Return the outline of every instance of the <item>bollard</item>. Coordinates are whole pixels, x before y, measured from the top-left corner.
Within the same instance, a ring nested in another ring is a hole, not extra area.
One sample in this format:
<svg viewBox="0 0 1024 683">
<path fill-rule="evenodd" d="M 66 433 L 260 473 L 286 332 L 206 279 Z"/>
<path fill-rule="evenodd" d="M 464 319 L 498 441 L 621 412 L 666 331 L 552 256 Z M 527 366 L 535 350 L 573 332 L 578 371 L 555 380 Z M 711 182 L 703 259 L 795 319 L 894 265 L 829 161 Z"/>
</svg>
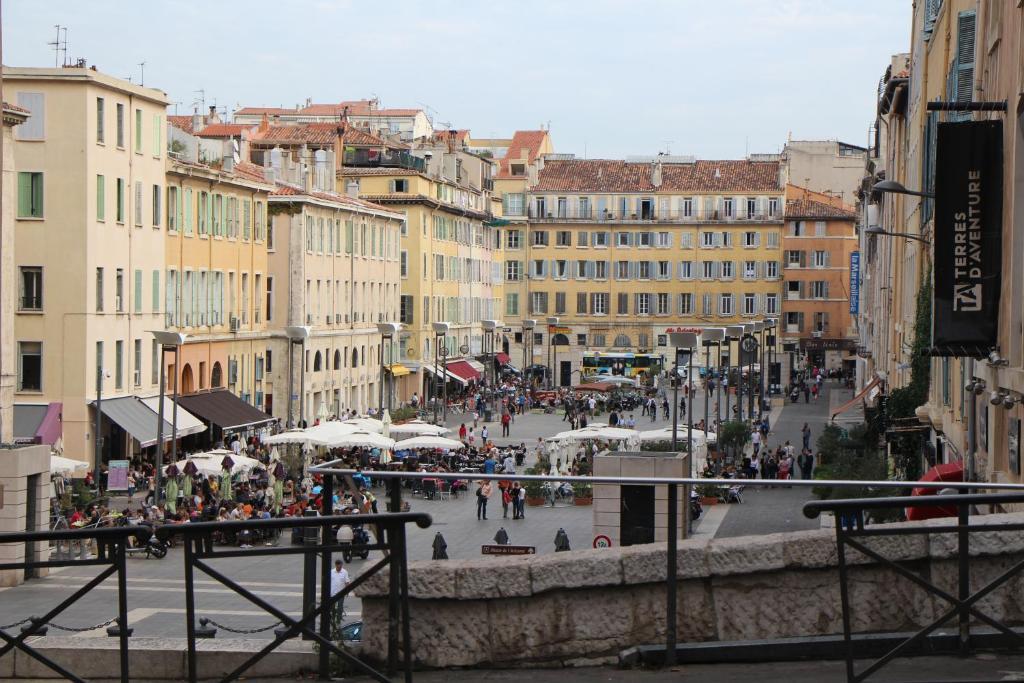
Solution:
<svg viewBox="0 0 1024 683">
<path fill-rule="evenodd" d="M 508 545 L 510 541 L 507 531 L 502 527 L 500 527 L 494 538 L 495 543 L 502 545 Z"/>
<path fill-rule="evenodd" d="M 563 551 L 567 551 L 571 550 L 569 540 L 564 528 L 559 528 L 554 539 L 554 543 L 556 552 Z"/>
<path fill-rule="evenodd" d="M 440 532 L 436 532 L 433 544 L 433 551 L 432 560 L 445 560 L 449 559 L 446 551 L 447 547 L 447 544 L 443 536 Z"/>
</svg>

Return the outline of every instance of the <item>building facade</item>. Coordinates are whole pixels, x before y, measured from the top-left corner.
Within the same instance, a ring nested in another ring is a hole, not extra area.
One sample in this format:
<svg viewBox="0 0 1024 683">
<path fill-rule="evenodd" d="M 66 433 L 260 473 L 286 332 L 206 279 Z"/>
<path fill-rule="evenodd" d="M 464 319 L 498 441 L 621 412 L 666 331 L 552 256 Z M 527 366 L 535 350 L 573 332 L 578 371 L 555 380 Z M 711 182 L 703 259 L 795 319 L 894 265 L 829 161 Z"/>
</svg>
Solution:
<svg viewBox="0 0 1024 683">
<path fill-rule="evenodd" d="M 2 161 L 3 175 L 1 185 L 3 194 L 0 218 L 0 443 L 8 444 L 14 441 L 14 399 L 16 383 L 19 376 L 15 339 L 15 312 L 25 294 L 24 287 L 28 285 L 28 295 L 32 297 L 34 280 L 31 274 L 28 283 L 20 281 L 15 255 L 15 225 L 17 190 L 19 181 L 14 164 L 13 141 L 13 128 L 25 122 L 28 116 L 28 111 L 3 101 L 0 133 L 2 137 Z"/>
<path fill-rule="evenodd" d="M 108 397 L 123 397 L 157 389 L 151 330 L 163 329 L 163 296 L 157 285 L 163 272 L 166 247 L 161 203 L 165 192 L 165 94 L 84 68 L 4 68 L 5 87 L 15 103 L 32 114 L 16 131 L 13 149 L 19 176 L 15 226 L 16 263 L 23 288 L 16 316 L 14 333 L 19 369 L 14 402 L 24 406 L 60 406 L 45 419 L 57 419 L 65 455 L 92 462 L 96 435 L 93 403 L 99 390 Z M 103 457 L 129 455 L 136 449 L 133 437 L 112 420 L 102 419 Z"/>
<path fill-rule="evenodd" d="M 534 335 L 532 363 L 548 366 L 547 354 L 554 356 L 554 383 L 564 386 L 578 382 L 584 352 L 627 351 L 652 353 L 670 357 L 668 334 L 675 331 L 734 325 L 777 316 L 781 313 L 783 197 L 778 160 L 708 161 L 677 157 L 660 157 L 624 161 L 575 159 L 572 155 L 543 156 L 538 173 L 527 194 L 529 228 L 521 233 L 511 226 L 505 240 L 506 319 L 529 317 L 541 322 Z M 520 357 L 523 330 L 517 330 L 512 358 Z M 723 354 L 734 362 L 739 353 L 734 345 Z M 556 325 L 546 325 L 547 318 L 558 318 Z"/>
</svg>

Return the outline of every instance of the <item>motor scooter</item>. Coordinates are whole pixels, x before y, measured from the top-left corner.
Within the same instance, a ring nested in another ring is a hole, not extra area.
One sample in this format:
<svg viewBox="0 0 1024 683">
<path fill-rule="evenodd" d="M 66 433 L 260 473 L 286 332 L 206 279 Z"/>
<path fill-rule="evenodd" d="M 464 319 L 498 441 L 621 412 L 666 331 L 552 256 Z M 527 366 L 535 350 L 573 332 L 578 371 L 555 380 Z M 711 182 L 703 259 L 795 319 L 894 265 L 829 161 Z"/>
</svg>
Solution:
<svg viewBox="0 0 1024 683">
<path fill-rule="evenodd" d="M 126 546 L 125 551 L 127 556 L 143 554 L 148 558 L 153 557 L 161 559 L 167 555 L 168 549 L 168 543 L 160 539 L 149 525 L 142 525 L 146 526 L 150 533 L 147 540 L 134 546 Z M 127 520 L 123 524 L 127 526 Z"/>
<path fill-rule="evenodd" d="M 369 534 L 361 525 L 351 525 L 350 527 L 352 534 L 350 546 L 342 551 L 342 554 L 345 562 L 351 562 L 353 556 L 357 556 L 364 560 L 368 558 L 369 553 L 369 549 L 365 548 L 371 542 Z M 363 545 L 363 548 L 358 547 Z"/>
</svg>

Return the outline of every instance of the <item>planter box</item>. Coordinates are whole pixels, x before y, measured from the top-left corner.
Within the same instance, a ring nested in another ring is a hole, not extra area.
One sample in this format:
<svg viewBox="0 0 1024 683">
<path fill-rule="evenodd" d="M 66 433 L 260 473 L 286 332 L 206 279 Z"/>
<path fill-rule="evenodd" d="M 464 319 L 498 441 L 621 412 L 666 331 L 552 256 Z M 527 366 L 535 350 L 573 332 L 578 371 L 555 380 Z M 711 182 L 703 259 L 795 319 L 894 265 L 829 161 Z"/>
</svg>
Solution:
<svg viewBox="0 0 1024 683">
<path fill-rule="evenodd" d="M 543 496 L 539 497 L 531 497 L 527 496 L 526 501 L 527 505 L 535 507 L 544 505 L 546 500 Z"/>
<path fill-rule="evenodd" d="M 574 505 L 581 506 L 587 506 L 592 505 L 593 497 L 574 497 Z"/>
<path fill-rule="evenodd" d="M 716 505 L 720 500 L 716 497 L 701 497 L 700 501 L 702 505 Z"/>
</svg>

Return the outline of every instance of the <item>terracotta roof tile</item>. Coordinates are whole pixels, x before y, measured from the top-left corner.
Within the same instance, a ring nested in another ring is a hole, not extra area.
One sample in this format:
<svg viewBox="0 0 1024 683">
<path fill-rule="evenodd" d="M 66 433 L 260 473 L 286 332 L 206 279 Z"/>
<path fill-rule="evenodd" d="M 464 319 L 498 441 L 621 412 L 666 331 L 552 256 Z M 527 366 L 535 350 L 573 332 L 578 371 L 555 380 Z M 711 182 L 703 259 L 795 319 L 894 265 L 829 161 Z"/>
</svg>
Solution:
<svg viewBox="0 0 1024 683">
<path fill-rule="evenodd" d="M 387 142 L 372 134 L 356 127 L 337 122 L 316 122 L 287 125 L 277 125 L 258 132 L 253 136 L 252 141 L 259 143 L 307 144 L 331 145 L 341 136 L 342 143 L 347 145 L 388 147 L 404 149 L 408 146 L 401 143 Z"/>
<path fill-rule="evenodd" d="M 234 115 L 258 115 L 267 114 L 268 116 L 281 115 L 290 115 L 296 113 L 296 109 L 273 107 L 245 107 L 235 111 Z"/>
<path fill-rule="evenodd" d="M 264 173 L 263 167 L 249 162 L 240 162 L 233 165 L 233 170 L 234 174 L 247 179 L 263 182 L 268 182 Z"/>
<path fill-rule="evenodd" d="M 528 150 L 527 162 L 534 161 L 538 156 L 547 133 L 541 130 L 532 131 L 516 131 L 507 150 L 505 157 L 499 161 L 499 168 L 496 178 L 505 179 L 524 176 L 512 176 L 511 171 L 511 161 L 521 159 L 521 152 L 524 148 Z"/>
<path fill-rule="evenodd" d="M 836 219 L 843 220 L 855 220 L 859 217 L 855 210 L 845 208 L 840 208 L 827 203 L 808 199 L 791 199 L 786 202 L 785 216 L 787 219 L 794 218 Z"/>
<path fill-rule="evenodd" d="M 196 135 L 199 137 L 210 138 L 233 137 L 240 136 L 244 130 L 251 130 L 255 128 L 255 124 L 214 123 L 202 128 Z"/>
<path fill-rule="evenodd" d="M 532 191 L 599 192 L 644 192 L 667 191 L 692 192 L 781 192 L 778 162 L 752 162 L 744 160 L 702 160 L 689 164 L 664 163 L 662 167 L 662 184 L 657 189 L 652 183 L 652 163 L 628 162 L 617 160 L 547 160 L 539 175 L 538 182 Z"/>
<path fill-rule="evenodd" d="M 372 202 L 342 194 L 316 191 L 307 191 L 302 188 L 286 184 L 278 183 L 276 188 L 270 196 L 286 196 L 309 197 L 338 204 L 353 209 L 359 209 L 393 213 L 399 213 L 381 205 Z"/>
<path fill-rule="evenodd" d="M 168 115 L 167 118 L 168 123 L 175 127 L 188 133 L 193 135 L 193 120 L 191 115 Z"/>
</svg>

